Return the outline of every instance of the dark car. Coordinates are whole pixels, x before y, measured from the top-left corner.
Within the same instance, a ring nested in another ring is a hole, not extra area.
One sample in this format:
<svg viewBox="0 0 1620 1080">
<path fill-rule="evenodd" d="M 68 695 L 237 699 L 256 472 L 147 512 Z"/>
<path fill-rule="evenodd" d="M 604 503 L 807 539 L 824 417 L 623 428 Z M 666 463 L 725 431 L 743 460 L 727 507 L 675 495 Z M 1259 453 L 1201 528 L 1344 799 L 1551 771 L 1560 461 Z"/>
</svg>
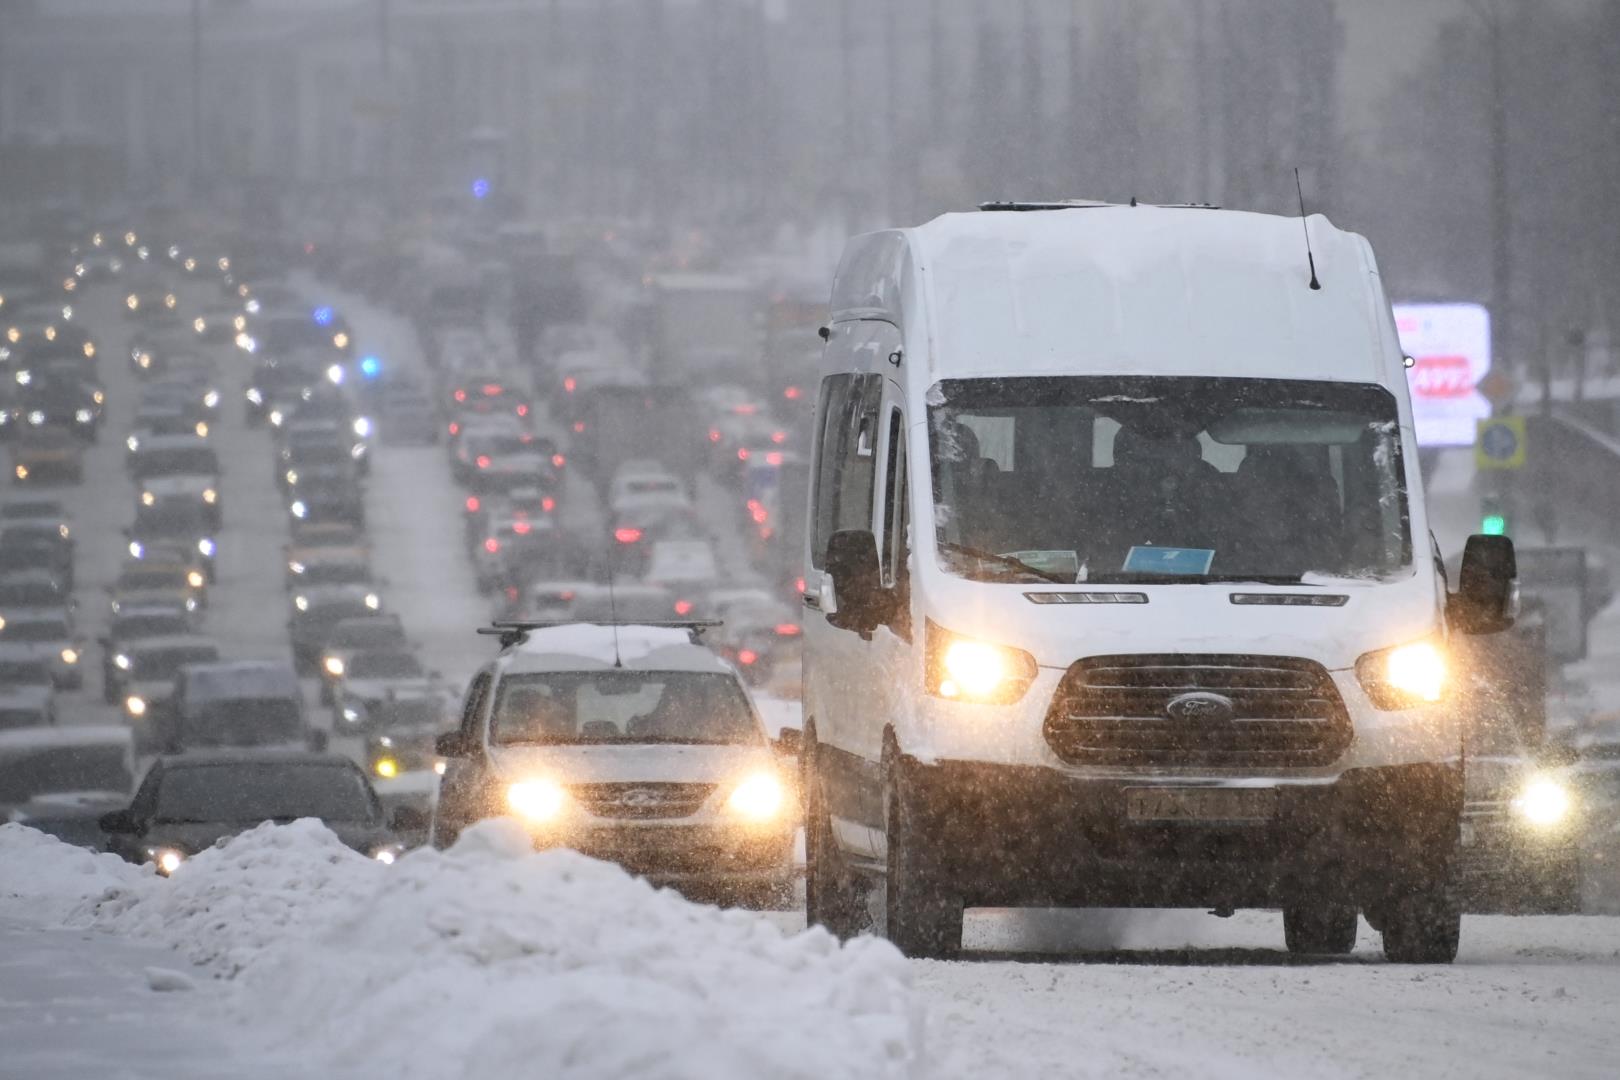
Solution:
<svg viewBox="0 0 1620 1080">
<path fill-rule="evenodd" d="M 166 745 L 170 727 L 170 702 L 182 668 L 188 664 L 214 663 L 220 660 L 218 645 L 212 639 L 189 634 L 147 638 L 127 643 L 113 659 L 114 679 L 108 690 L 113 701 L 122 703 L 125 716 L 136 735 L 138 748 L 142 750 Z"/>
<path fill-rule="evenodd" d="M 364 489 L 355 477 L 317 476 L 300 478 L 300 482 L 290 493 L 288 512 L 295 521 L 302 524 L 317 524 L 335 522 L 352 524 L 363 528 L 365 521 Z"/>
<path fill-rule="evenodd" d="M 303 391 L 313 389 L 325 377 L 319 357 L 302 353 L 284 356 L 272 356 L 260 361 L 251 374 L 245 392 L 245 415 L 249 424 L 264 423 L 271 408 L 297 399 Z"/>
<path fill-rule="evenodd" d="M 55 427 L 71 431 L 85 440 L 93 442 L 97 439 L 105 395 L 100 387 L 89 381 L 67 375 L 47 375 L 39 374 L 26 386 L 20 388 L 10 407 L 10 417 L 1 430 L 14 433 L 27 428 Z"/>
<path fill-rule="evenodd" d="M 29 569 L 45 569 L 61 580 L 65 588 L 71 591 L 74 583 L 74 545 L 64 525 L 44 520 L 0 522 L 0 572 Z"/>
<path fill-rule="evenodd" d="M 129 648 L 148 640 L 192 633 L 193 620 L 181 604 L 169 605 L 129 606 L 112 616 L 108 630 L 99 641 L 103 654 L 102 672 L 104 701 L 108 704 L 119 704 L 123 686 L 127 680 L 127 669 L 117 661 L 119 656 L 127 656 Z"/>
<path fill-rule="evenodd" d="M 353 761 L 337 754 L 259 750 L 217 752 L 159 759 L 150 768 L 128 808 L 103 814 L 99 824 L 109 838 L 108 849 L 134 863 L 153 862 L 161 873 L 172 874 L 182 867 L 185 859 L 225 839 L 269 821 L 282 823 L 316 817 L 355 850 L 391 862 L 399 847 L 384 820 L 381 805 L 364 773 Z"/>
<path fill-rule="evenodd" d="M 188 559 L 199 559 L 206 578 L 212 582 L 217 551 L 216 531 L 209 508 L 199 501 L 191 504 L 184 503 L 164 508 L 161 514 L 143 507 L 137 510 L 135 521 L 126 533 L 128 554 L 132 559 L 156 561 L 160 556 L 169 561 L 172 553 L 183 552 Z"/>
<path fill-rule="evenodd" d="M 316 671 L 322 656 L 322 650 L 332 630 L 346 620 L 376 618 L 381 605 L 379 595 L 368 585 L 325 585 L 300 588 L 294 594 L 288 621 L 288 633 L 295 662 L 301 672 Z"/>
<path fill-rule="evenodd" d="M 105 845 L 98 819 L 101 815 L 126 805 L 134 785 L 131 734 L 121 726 L 83 726 L 0 730 L 0 822 L 9 821 L 38 829 L 71 844 L 98 849 Z"/>
<path fill-rule="evenodd" d="M 59 610 L 72 605 L 72 597 L 59 578 L 46 569 L 12 571 L 0 574 L 0 613 L 22 608 L 51 609 Z"/>
</svg>

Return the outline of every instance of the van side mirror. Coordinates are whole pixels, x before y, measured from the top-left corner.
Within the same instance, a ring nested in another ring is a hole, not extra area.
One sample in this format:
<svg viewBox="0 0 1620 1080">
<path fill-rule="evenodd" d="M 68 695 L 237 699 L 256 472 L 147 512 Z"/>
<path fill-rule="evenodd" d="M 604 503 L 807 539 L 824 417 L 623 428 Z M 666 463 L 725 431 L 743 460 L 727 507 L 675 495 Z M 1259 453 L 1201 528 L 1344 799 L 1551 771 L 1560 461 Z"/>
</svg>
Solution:
<svg viewBox="0 0 1620 1080">
<path fill-rule="evenodd" d="M 439 734 L 435 740 L 435 752 L 442 757 L 452 758 L 468 756 L 469 749 L 462 733 L 458 730 Z"/>
<path fill-rule="evenodd" d="M 98 825 L 102 832 L 112 835 L 125 834 L 134 834 L 139 832 L 139 823 L 128 808 L 104 813 L 98 819 Z"/>
<path fill-rule="evenodd" d="M 832 626 L 865 634 L 875 628 L 884 619 L 887 597 L 881 585 L 877 545 L 873 533 L 867 530 L 840 530 L 830 537 L 825 563 L 826 572 L 833 580 L 837 608 L 826 616 Z"/>
<path fill-rule="evenodd" d="M 1448 598 L 1447 615 L 1452 624 L 1463 633 L 1474 635 L 1498 633 L 1511 628 L 1518 614 L 1519 598 L 1515 549 L 1511 539 L 1501 536 L 1477 534 L 1469 537 L 1466 543 L 1456 592 Z"/>
</svg>

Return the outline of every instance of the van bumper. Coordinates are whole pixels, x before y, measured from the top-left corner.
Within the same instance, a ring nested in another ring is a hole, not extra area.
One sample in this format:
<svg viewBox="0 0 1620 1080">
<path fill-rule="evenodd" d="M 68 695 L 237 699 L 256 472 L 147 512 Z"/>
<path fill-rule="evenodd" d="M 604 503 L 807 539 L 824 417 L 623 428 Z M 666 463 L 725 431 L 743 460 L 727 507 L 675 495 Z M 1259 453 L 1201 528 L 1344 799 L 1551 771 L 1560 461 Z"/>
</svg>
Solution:
<svg viewBox="0 0 1620 1080">
<path fill-rule="evenodd" d="M 1079 778 L 1055 769 L 950 761 L 929 765 L 912 761 L 906 770 L 906 783 L 927 806 L 941 852 L 967 906 L 1263 907 L 1315 896 L 1374 908 L 1417 885 L 1448 877 L 1457 844 L 1462 798 L 1461 772 L 1454 764 L 1434 763 L 1349 770 L 1328 781 L 1275 783 L 1275 810 L 1269 820 L 1237 824 L 1130 820 L 1127 791 L 1149 787 L 1187 787 L 1160 779 Z"/>
</svg>

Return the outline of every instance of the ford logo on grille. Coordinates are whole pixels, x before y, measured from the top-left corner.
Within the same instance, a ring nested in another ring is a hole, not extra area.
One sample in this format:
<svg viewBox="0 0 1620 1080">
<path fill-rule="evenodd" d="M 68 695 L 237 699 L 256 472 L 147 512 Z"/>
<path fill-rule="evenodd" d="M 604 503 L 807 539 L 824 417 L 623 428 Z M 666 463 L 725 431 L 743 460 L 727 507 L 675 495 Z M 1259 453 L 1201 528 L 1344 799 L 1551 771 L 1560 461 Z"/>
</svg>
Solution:
<svg viewBox="0 0 1620 1080">
<path fill-rule="evenodd" d="M 1233 702 L 1223 695 L 1201 691 L 1180 694 L 1169 701 L 1165 707 L 1167 716 L 1175 720 L 1187 722 L 1214 723 L 1230 721 L 1234 717 L 1235 711 Z"/>
</svg>

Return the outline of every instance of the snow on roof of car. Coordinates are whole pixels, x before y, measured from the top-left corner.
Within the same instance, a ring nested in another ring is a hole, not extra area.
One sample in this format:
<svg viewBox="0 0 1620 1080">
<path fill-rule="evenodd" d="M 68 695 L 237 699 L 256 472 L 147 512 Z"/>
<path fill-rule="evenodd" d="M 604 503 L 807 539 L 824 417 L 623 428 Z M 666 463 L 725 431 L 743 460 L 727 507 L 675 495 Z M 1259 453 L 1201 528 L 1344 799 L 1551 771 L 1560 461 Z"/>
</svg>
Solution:
<svg viewBox="0 0 1620 1080">
<path fill-rule="evenodd" d="M 1370 249 L 1359 235 L 1339 230 L 1320 214 L 1306 219 L 1245 212 L 1146 206 L 1105 206 L 1020 213 L 951 213 L 900 233 L 878 233 L 851 242 L 833 292 L 841 318 L 854 317 L 862 304 L 905 305 L 924 293 L 934 377 L 1147 372 L 1169 375 L 1210 375 L 1378 381 L 1401 363 L 1388 305 L 1382 302 Z M 1307 226 L 1321 288 L 1312 291 L 1305 244 Z M 910 256 L 898 258 L 896 235 Z"/>
<path fill-rule="evenodd" d="M 581 624 L 531 630 L 527 641 L 511 649 L 505 673 L 607 669 L 615 666 L 616 655 L 624 669 L 704 672 L 724 674 L 731 670 L 720 657 L 704 646 L 694 642 L 686 629 L 623 624 L 617 628 L 617 651 L 614 626 Z"/>
</svg>

